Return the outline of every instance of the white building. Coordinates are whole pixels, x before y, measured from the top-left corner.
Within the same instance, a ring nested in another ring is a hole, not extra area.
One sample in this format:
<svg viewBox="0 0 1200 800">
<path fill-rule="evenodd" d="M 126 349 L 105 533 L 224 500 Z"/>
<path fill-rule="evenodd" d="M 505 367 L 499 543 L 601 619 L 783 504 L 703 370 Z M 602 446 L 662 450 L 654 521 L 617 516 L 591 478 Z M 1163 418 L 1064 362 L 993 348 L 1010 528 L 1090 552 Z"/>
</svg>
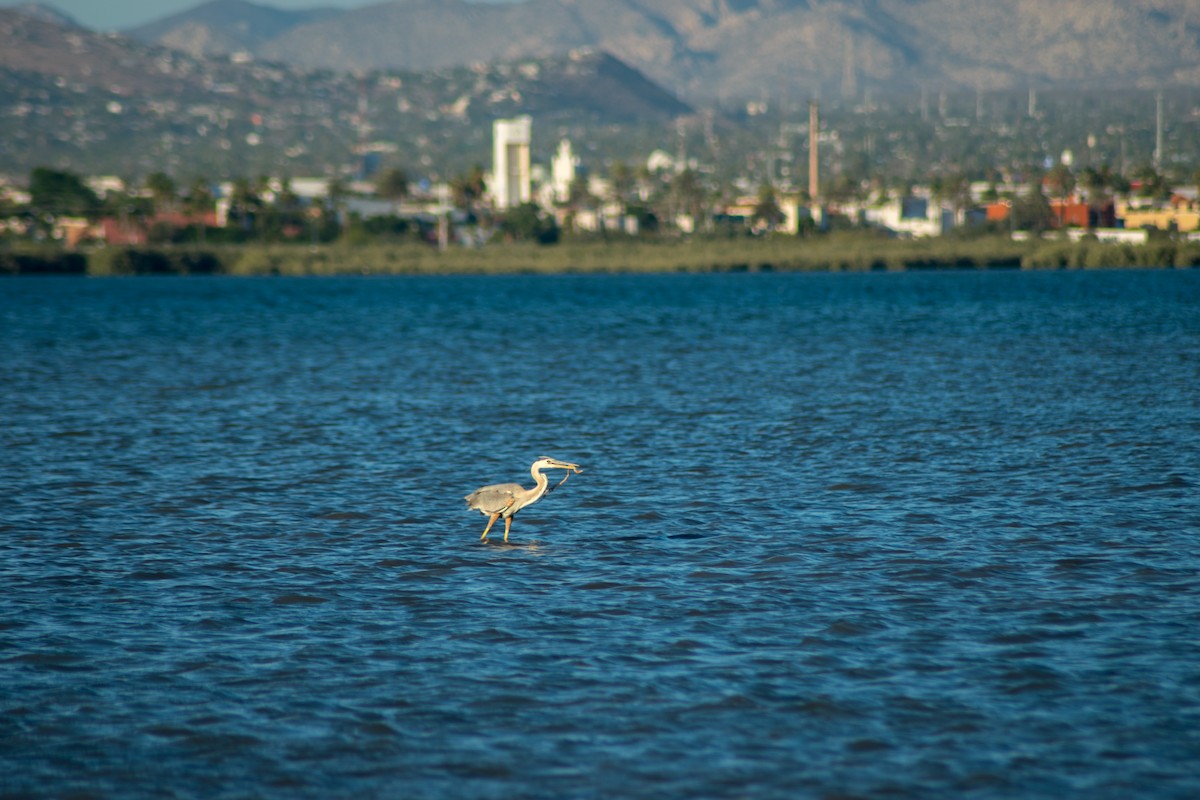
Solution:
<svg viewBox="0 0 1200 800">
<path fill-rule="evenodd" d="M 102 198 L 106 197 L 110 194 L 118 194 L 123 193 L 128 189 L 125 181 L 118 177 L 114 176 L 93 176 L 85 179 L 85 184 L 98 196 Z"/>
<path fill-rule="evenodd" d="M 1097 241 L 1104 243 L 1110 243 L 1140 245 L 1145 245 L 1149 240 L 1149 233 L 1146 229 L 1098 228 L 1090 230 L 1079 228 L 1068 228 L 1066 232 L 1068 239 L 1074 242 L 1079 242 L 1090 236 L 1094 236 Z"/>
<path fill-rule="evenodd" d="M 551 162 L 551 183 L 554 200 L 562 204 L 569 200 L 571 187 L 576 179 L 580 159 L 574 155 L 569 140 L 564 139 L 559 142 L 558 149 Z"/>
<path fill-rule="evenodd" d="M 329 194 L 330 179 L 322 177 L 297 177 L 291 179 L 289 185 L 292 192 L 299 197 L 308 200 L 314 200 L 326 198 Z"/>
<path fill-rule="evenodd" d="M 863 216 L 867 222 L 883 227 L 899 235 L 919 238 L 924 237 L 939 236 L 955 226 L 955 214 L 929 198 L 916 196 L 890 200 L 880 204 L 863 209 Z"/>
<path fill-rule="evenodd" d="M 531 174 L 530 161 L 531 119 L 528 115 L 515 118 L 496 120 L 493 127 L 494 149 L 492 184 L 491 189 L 494 203 L 497 210 L 515 207 L 531 200 Z"/>
<path fill-rule="evenodd" d="M 673 172 L 677 171 L 674 158 L 669 154 L 662 150 L 655 150 L 648 156 L 646 164 L 647 169 L 651 174 L 655 174 L 659 172 Z"/>
</svg>

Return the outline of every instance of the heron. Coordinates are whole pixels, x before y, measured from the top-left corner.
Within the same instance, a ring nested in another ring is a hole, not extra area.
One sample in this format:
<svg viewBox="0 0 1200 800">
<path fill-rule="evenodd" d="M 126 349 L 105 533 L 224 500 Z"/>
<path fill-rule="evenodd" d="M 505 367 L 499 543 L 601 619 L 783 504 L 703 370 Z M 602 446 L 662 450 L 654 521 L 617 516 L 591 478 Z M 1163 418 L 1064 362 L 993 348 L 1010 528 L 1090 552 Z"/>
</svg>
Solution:
<svg viewBox="0 0 1200 800">
<path fill-rule="evenodd" d="M 570 474 L 582 472 L 582 468 L 576 464 L 548 457 L 541 457 L 531 464 L 531 474 L 537 484 L 529 490 L 516 483 L 495 484 L 481 487 L 465 497 L 468 507 L 479 511 L 489 518 L 480 540 L 485 541 L 496 520 L 503 517 L 505 524 L 504 541 L 507 542 L 513 516 L 521 509 L 538 501 L 550 491 L 547 477 L 542 473 L 542 469 L 563 469 L 568 471 L 559 485 L 564 482 Z"/>
</svg>

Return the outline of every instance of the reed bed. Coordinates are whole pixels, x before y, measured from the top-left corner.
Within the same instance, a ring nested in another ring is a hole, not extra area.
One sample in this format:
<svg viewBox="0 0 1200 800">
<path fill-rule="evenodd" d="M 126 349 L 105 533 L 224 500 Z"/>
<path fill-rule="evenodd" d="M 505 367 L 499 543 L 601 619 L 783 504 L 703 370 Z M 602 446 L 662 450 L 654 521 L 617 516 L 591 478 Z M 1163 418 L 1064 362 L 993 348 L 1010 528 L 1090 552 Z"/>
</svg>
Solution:
<svg viewBox="0 0 1200 800">
<path fill-rule="evenodd" d="M 453 247 L 445 251 L 420 243 L 344 245 L 260 244 L 124 248 L 106 247 L 74 252 L 45 246 L 0 249 L 0 274 L 84 274 L 92 276 L 163 275 L 307 276 L 562 273 L 648 273 L 762 271 L 898 271 L 932 269 L 1018 269 L 1185 268 L 1200 266 L 1200 243 L 1166 238 L 1141 246 L 1084 242 L 1045 241 L 1015 242 L 1005 236 L 901 240 L 859 233 L 837 233 L 814 237 L 756 237 L 648 239 L 565 239 L 551 246 L 517 242 L 494 243 L 475 248 Z"/>
</svg>

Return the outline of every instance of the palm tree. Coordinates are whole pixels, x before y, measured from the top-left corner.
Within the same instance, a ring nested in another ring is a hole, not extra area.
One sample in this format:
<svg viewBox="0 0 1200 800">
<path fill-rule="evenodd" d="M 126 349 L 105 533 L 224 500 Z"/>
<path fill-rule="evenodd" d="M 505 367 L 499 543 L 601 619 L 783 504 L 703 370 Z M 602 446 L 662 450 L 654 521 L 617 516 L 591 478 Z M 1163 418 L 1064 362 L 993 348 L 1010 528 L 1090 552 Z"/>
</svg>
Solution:
<svg viewBox="0 0 1200 800">
<path fill-rule="evenodd" d="M 1046 182 L 1053 194 L 1059 200 L 1058 223 L 1059 227 L 1063 226 L 1063 218 L 1066 202 L 1073 192 L 1076 184 L 1075 178 L 1069 167 L 1060 163 L 1051 168 L 1045 177 Z"/>
<path fill-rule="evenodd" d="M 670 182 L 669 195 L 677 212 L 690 215 L 695 225 L 699 228 L 699 222 L 703 214 L 704 191 L 697 174 L 689 168 L 685 168 Z M 669 215 L 673 219 L 675 215 Z"/>
<path fill-rule="evenodd" d="M 189 211 L 195 214 L 204 214 L 212 210 L 214 199 L 212 190 L 208 181 L 203 178 L 196 178 L 191 184 L 186 197 L 186 206 Z"/>
<path fill-rule="evenodd" d="M 238 222 L 242 230 L 248 233 L 254 229 L 261 215 L 263 203 L 257 186 L 245 178 L 239 178 L 234 181 L 230 197 L 229 218 Z"/>
<path fill-rule="evenodd" d="M 272 223 L 273 232 L 286 238 L 294 238 L 302 228 L 304 224 L 304 215 L 301 201 L 298 195 L 292 190 L 290 178 L 283 178 L 273 204 Z"/>
<path fill-rule="evenodd" d="M 376 182 L 376 192 L 380 197 L 391 201 L 393 205 L 393 213 L 399 215 L 399 204 L 409 194 L 409 178 L 405 170 L 401 168 L 389 168 L 381 173 Z"/>
<path fill-rule="evenodd" d="M 486 190 L 485 173 L 481 165 L 476 164 L 467 172 L 452 179 L 450 185 L 454 205 L 470 212 L 476 207 Z"/>
<path fill-rule="evenodd" d="M 1170 188 L 1165 178 L 1150 164 L 1143 164 L 1134 172 L 1134 177 L 1140 180 L 1142 185 L 1138 192 L 1139 196 L 1156 200 L 1164 200 L 1170 196 Z"/>
<path fill-rule="evenodd" d="M 154 172 L 145 178 L 144 187 L 151 195 L 156 215 L 174 210 L 178 201 L 176 182 L 164 172 Z"/>
<path fill-rule="evenodd" d="M 341 211 L 343 200 L 349 193 L 346 183 L 339 178 L 335 177 L 329 180 L 326 192 L 327 201 L 322 210 L 323 218 L 322 226 L 325 230 L 328 237 L 328 230 L 333 229 L 333 239 L 341 235 Z"/>
<path fill-rule="evenodd" d="M 932 194 L 937 202 L 948 204 L 953 210 L 956 224 L 958 224 L 960 212 L 970 203 L 970 182 L 964 174 L 955 173 L 950 175 L 934 179 L 931 185 Z"/>
<path fill-rule="evenodd" d="M 787 218 L 779 205 L 774 187 L 768 183 L 764 183 L 758 188 L 757 200 L 753 216 L 753 220 L 757 225 L 761 224 L 768 233 Z"/>
<path fill-rule="evenodd" d="M 194 224 L 198 231 L 199 240 L 203 242 L 206 238 L 207 216 L 214 208 L 214 198 L 211 186 L 206 179 L 197 177 L 192 183 L 184 200 L 184 206 L 186 210 L 195 220 Z"/>
<path fill-rule="evenodd" d="M 1089 203 L 1093 206 L 1100 204 L 1107 198 L 1107 190 L 1110 184 L 1110 176 L 1106 165 L 1098 169 L 1088 166 L 1083 169 L 1080 175 L 1078 183 L 1087 195 Z"/>
<path fill-rule="evenodd" d="M 46 168 L 34 168 L 31 173 L 30 184 L 31 206 L 37 214 L 80 216 L 93 217 L 100 211 L 100 200 L 78 175 L 68 172 L 62 172 Z"/>
<path fill-rule="evenodd" d="M 1048 201 L 1041 189 L 1041 181 L 1031 183 L 1027 193 L 1014 199 L 1011 211 L 1012 226 L 1014 230 L 1024 230 L 1041 231 L 1047 229 L 1050 225 L 1053 215 Z"/>
<path fill-rule="evenodd" d="M 1095 219 L 1100 225 L 1106 218 L 1111 225 L 1111 218 L 1107 216 L 1105 210 L 1111 203 L 1112 192 L 1119 190 L 1120 182 L 1118 177 L 1114 175 L 1108 165 L 1103 165 L 1098 169 L 1088 166 L 1081 172 L 1079 184 L 1087 194 L 1087 200 L 1089 207 L 1089 224 Z"/>
<path fill-rule="evenodd" d="M 615 160 L 609 168 L 609 179 L 611 187 L 612 200 L 619 204 L 623 210 L 635 186 L 636 176 L 632 167 L 626 162 L 622 160 Z"/>
</svg>

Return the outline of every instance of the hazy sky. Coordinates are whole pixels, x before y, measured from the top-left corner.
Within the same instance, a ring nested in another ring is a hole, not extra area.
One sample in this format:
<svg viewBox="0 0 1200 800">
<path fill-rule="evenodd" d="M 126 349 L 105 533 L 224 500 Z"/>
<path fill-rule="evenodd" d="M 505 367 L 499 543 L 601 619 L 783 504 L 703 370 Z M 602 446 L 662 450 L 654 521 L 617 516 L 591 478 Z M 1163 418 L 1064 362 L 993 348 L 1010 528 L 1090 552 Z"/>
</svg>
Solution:
<svg viewBox="0 0 1200 800">
<path fill-rule="evenodd" d="M 39 0 L 44 4 L 55 8 L 67 14 L 86 27 L 104 31 L 125 29 L 166 17 L 184 10 L 203 4 L 207 0 Z M 250 0 L 256 4 L 285 9 L 300 9 L 318 7 L 351 8 L 377 4 L 382 0 Z M 11 6 L 20 5 L 29 0 L 0 0 L 0 6 Z M 478 0 L 484 2 L 495 2 L 498 0 Z"/>
</svg>

